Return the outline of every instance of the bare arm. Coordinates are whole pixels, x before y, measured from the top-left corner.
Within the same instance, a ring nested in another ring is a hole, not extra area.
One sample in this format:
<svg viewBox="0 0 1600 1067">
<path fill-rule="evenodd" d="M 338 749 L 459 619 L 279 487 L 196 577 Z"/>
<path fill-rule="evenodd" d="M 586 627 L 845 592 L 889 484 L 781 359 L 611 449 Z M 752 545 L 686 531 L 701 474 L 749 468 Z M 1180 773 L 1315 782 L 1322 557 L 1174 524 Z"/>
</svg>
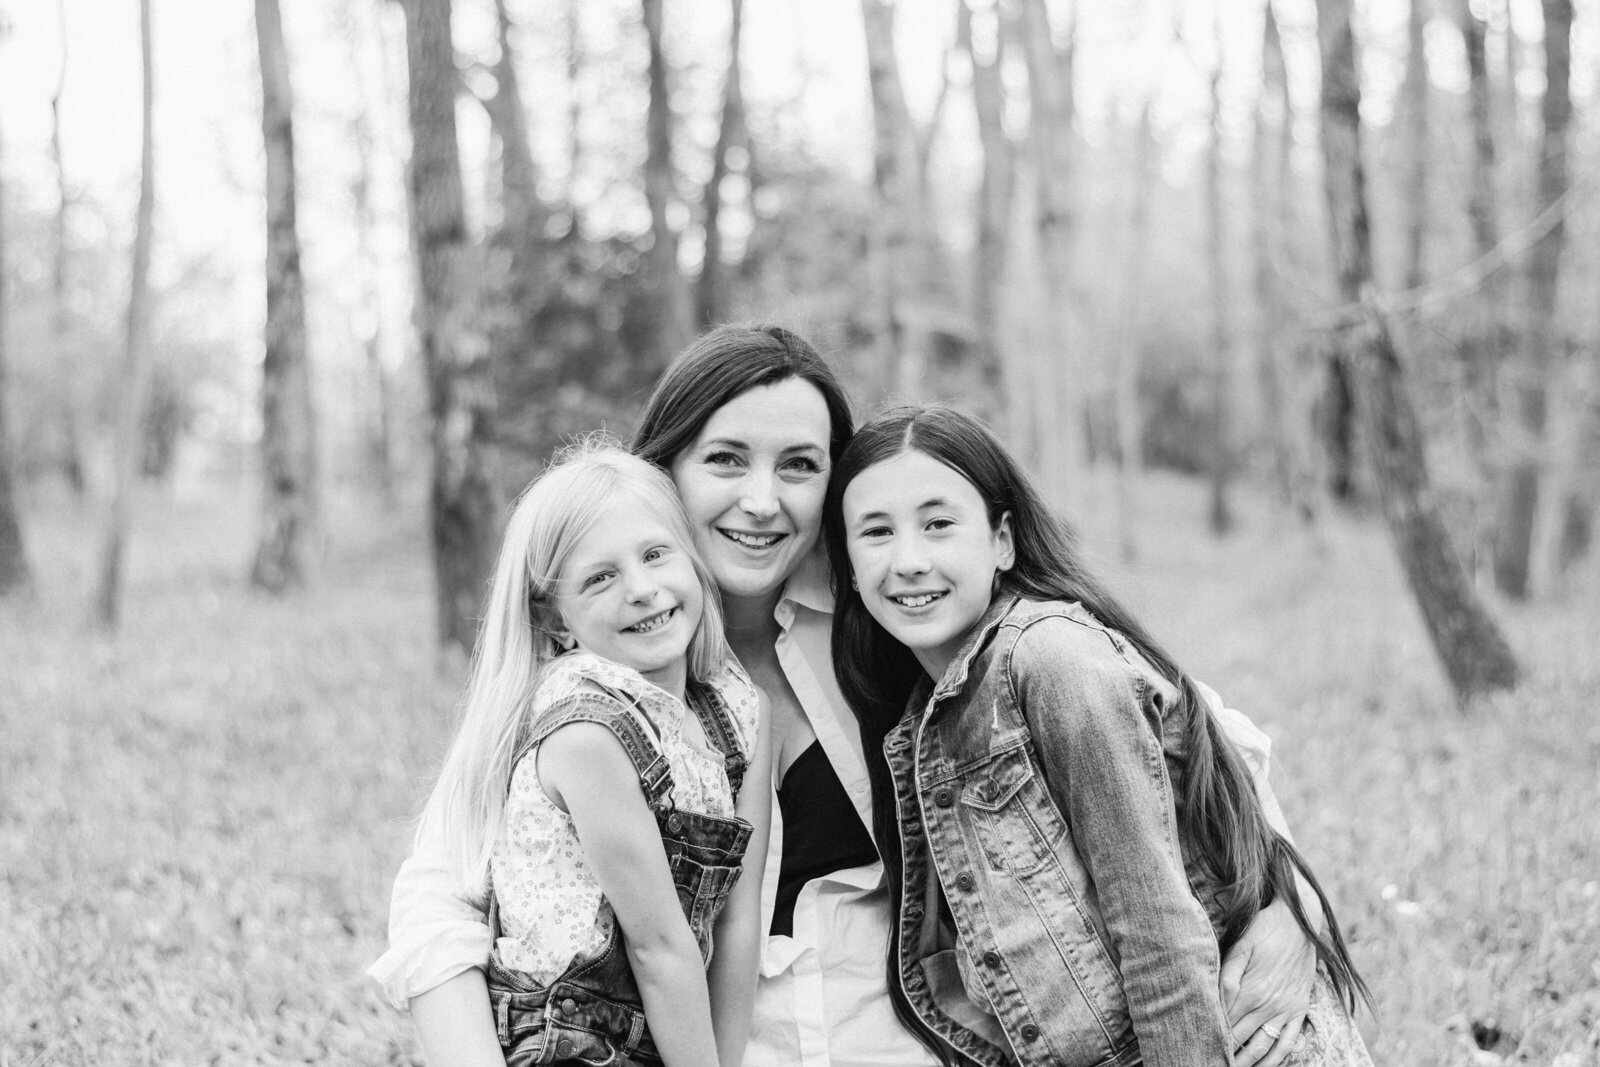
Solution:
<svg viewBox="0 0 1600 1067">
<path fill-rule="evenodd" d="M 411 1011 L 426 1062 L 432 1067 L 505 1067 L 505 1061 L 494 1025 L 484 972 L 474 967 L 411 999 Z"/>
<path fill-rule="evenodd" d="M 766 862 L 772 800 L 770 710 L 764 693 L 761 697 L 755 749 L 749 761 L 736 810 L 739 816 L 752 824 L 753 832 L 743 859 L 741 875 L 717 924 L 708 981 L 721 1067 L 736 1067 L 741 1064 L 749 1033 L 765 931 L 761 929 L 762 879 Z"/>
<path fill-rule="evenodd" d="M 616 736 L 598 723 L 576 722 L 557 729 L 540 746 L 537 757 L 539 778 L 550 798 L 569 813 L 586 858 L 624 934 L 629 961 L 639 987 L 650 1031 L 667 1067 L 716 1067 L 719 1061 L 712 1026 L 707 983 L 698 944 L 679 903 L 656 822 L 647 805 L 633 765 Z"/>
</svg>

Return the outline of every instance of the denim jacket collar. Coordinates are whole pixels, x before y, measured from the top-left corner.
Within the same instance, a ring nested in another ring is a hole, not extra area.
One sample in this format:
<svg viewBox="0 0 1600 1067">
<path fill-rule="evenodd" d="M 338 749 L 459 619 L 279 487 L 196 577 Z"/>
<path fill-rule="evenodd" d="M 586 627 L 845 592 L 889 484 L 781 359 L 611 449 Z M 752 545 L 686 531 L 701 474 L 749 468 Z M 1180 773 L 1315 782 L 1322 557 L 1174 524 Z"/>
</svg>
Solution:
<svg viewBox="0 0 1600 1067">
<path fill-rule="evenodd" d="M 1002 588 L 985 613 L 969 632 L 955 656 L 932 692 L 932 702 L 942 699 L 960 690 L 967 680 L 973 661 L 990 637 L 1020 600 L 1020 596 Z M 932 683 L 919 683 L 913 693 L 914 706 L 926 707 L 931 702 L 928 697 L 928 686 Z"/>
</svg>

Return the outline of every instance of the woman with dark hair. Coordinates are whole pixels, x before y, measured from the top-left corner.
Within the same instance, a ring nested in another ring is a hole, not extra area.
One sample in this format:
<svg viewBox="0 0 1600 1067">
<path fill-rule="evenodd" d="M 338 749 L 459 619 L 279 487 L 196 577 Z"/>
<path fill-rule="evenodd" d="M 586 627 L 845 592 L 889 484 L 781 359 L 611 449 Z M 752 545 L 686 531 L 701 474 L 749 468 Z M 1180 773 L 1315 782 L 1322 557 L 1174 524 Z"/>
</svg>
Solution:
<svg viewBox="0 0 1600 1067">
<path fill-rule="evenodd" d="M 834 470 L 824 509 L 824 534 L 835 582 L 835 675 L 861 723 L 873 785 L 879 847 L 888 867 L 896 929 L 889 955 L 891 997 L 947 1062 L 1091 1067 L 1112 1063 L 1225 1064 L 1234 1048 L 1218 994 L 1219 950 L 1230 948 L 1265 905 L 1284 899 L 1316 952 L 1320 973 L 1307 1040 L 1287 1061 L 1305 1067 L 1372 1067 L 1348 1012 L 1365 993 L 1328 902 L 1296 848 L 1268 823 L 1249 774 L 1193 681 L 1086 569 L 1070 529 L 1048 508 L 1005 448 L 977 418 L 935 405 L 888 410 L 860 429 Z M 1317 897 L 1326 934 L 1299 901 L 1301 879 Z"/>
<path fill-rule="evenodd" d="M 834 603 L 820 541 L 823 501 L 831 472 L 852 435 L 849 401 L 832 371 L 810 343 L 782 326 L 750 325 L 717 327 L 694 342 L 664 375 L 642 413 L 631 448 L 670 473 L 690 519 L 693 537 L 722 594 L 728 643 L 771 704 L 776 807 L 765 887 L 768 936 L 746 1064 L 823 1066 L 931 1064 L 938 1061 L 898 1019 L 883 969 L 891 922 L 883 866 L 872 838 L 873 806 L 861 733 L 835 680 L 830 645 Z M 398 1007 L 409 1003 L 431 1065 L 494 1063 L 499 1051 L 481 973 L 491 948 L 482 913 L 483 887 L 454 885 L 425 825 L 395 884 L 390 920 L 391 949 L 370 971 Z M 1311 988 L 1313 954 L 1284 905 L 1269 907 L 1248 929 L 1225 971 L 1243 1065 L 1278 1062 L 1278 1032 L 1291 1042 Z M 1243 716 L 1229 712 L 1229 737 L 1253 762 L 1265 804 L 1276 807 L 1264 782 L 1269 743 Z"/>
</svg>

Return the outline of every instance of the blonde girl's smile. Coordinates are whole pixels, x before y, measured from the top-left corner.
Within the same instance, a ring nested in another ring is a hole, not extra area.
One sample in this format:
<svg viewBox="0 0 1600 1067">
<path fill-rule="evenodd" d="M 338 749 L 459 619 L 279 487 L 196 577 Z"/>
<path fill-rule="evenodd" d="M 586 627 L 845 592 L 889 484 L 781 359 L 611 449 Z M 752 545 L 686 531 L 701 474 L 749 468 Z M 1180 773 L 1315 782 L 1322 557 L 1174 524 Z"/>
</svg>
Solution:
<svg viewBox="0 0 1600 1067">
<path fill-rule="evenodd" d="M 690 554 L 669 528 L 632 498 L 622 498 L 601 510 L 562 567 L 554 603 L 564 629 L 563 642 L 633 669 L 669 692 L 680 693 L 685 679 L 685 654 L 701 620 L 705 597 Z"/>
</svg>

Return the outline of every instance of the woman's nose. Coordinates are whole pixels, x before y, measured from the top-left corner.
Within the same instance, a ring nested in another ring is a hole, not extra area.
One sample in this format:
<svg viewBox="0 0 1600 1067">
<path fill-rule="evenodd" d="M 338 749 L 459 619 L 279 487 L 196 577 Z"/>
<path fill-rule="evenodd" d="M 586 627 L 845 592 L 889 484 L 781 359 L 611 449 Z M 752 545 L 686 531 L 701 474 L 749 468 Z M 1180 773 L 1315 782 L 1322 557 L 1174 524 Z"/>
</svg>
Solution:
<svg viewBox="0 0 1600 1067">
<path fill-rule="evenodd" d="M 778 513 L 779 506 L 774 479 L 771 472 L 752 471 L 746 478 L 739 501 L 740 508 L 754 518 L 764 521 L 772 518 Z"/>
</svg>

